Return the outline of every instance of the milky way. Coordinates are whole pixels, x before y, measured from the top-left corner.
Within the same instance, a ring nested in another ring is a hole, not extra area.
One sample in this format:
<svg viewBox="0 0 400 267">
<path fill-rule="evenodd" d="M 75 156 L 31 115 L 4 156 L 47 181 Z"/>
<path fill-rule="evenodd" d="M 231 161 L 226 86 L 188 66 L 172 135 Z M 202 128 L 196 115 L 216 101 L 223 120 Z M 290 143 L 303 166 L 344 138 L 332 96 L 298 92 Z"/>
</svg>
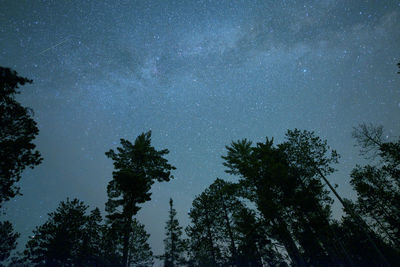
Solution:
<svg viewBox="0 0 400 267">
<path fill-rule="evenodd" d="M 19 74 L 34 80 L 33 85 L 25 86 L 18 100 L 34 109 L 40 132 L 36 142 L 44 158 L 43 165 L 25 172 L 20 184 L 23 195 L 7 204 L 7 215 L 21 234 L 20 248 L 35 227 L 45 221 L 48 213 L 67 197 L 77 197 L 93 207 L 97 206 L 104 210 L 107 183 L 111 179 L 112 163 L 103 153 L 118 146 L 120 137 L 132 140 L 143 131 L 152 130 L 154 144 L 158 149 L 167 148 L 171 151 L 168 158 L 177 168 L 174 181 L 154 185 L 152 200 L 144 205 L 138 217 L 151 235 L 150 241 L 156 255 L 163 250 L 164 229 L 170 196 L 174 199 L 181 225 L 188 225 L 187 213 L 194 198 L 217 177 L 236 180 L 224 173 L 221 157 L 230 141 L 245 138 L 258 142 L 269 136 L 280 142 L 286 130 L 296 128 L 313 130 L 342 155 L 341 160 L 330 180 L 339 185 L 338 191 L 345 197 L 353 197 L 349 182 L 349 173 L 356 163 L 363 162 L 351 137 L 351 128 L 363 122 L 383 124 L 389 139 L 400 133 L 400 81 L 396 65 L 400 60 L 400 4 L 396 1 L 152 1 L 4 1 L 0 2 L 0 65 L 15 69 Z"/>
</svg>

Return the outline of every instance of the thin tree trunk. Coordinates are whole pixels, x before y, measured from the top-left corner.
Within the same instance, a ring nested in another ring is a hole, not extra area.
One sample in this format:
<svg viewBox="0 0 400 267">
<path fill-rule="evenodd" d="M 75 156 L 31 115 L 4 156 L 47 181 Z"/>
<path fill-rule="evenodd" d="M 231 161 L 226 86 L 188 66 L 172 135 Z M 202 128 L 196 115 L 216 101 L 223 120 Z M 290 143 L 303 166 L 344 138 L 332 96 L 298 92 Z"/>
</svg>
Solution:
<svg viewBox="0 0 400 267">
<path fill-rule="evenodd" d="M 206 210 L 206 214 L 207 230 L 208 239 L 211 252 L 213 261 L 213 266 L 216 266 L 216 257 L 214 249 L 214 245 L 211 231 L 210 227 L 210 223 L 208 215 L 208 210 Z"/>
<path fill-rule="evenodd" d="M 221 196 L 221 200 L 223 208 L 224 214 L 224 218 L 226 222 L 226 226 L 228 231 L 229 239 L 230 237 L 230 242 L 232 257 L 234 261 L 234 266 L 238 265 L 237 264 L 237 253 L 233 235 L 230 223 L 229 217 L 227 213 L 227 209 L 223 199 Z"/>
<path fill-rule="evenodd" d="M 390 266 L 390 265 L 386 258 L 378 248 L 368 232 L 369 228 L 365 221 L 357 214 L 355 212 L 352 208 L 347 206 L 346 204 L 334 188 L 323 174 L 318 168 L 315 168 L 318 173 L 341 203 L 345 209 L 345 211 L 349 213 L 352 218 L 360 223 L 361 227 L 364 228 L 364 232 L 369 242 L 375 251 L 377 252 L 378 256 L 384 265 L 385 266 Z"/>
<path fill-rule="evenodd" d="M 278 226 L 280 230 L 279 232 L 281 233 L 279 236 L 287 251 L 291 259 L 295 266 L 300 267 L 306 267 L 307 265 L 300 253 L 288 229 L 286 224 L 280 216 L 278 216 L 277 219 L 279 224 Z"/>
<path fill-rule="evenodd" d="M 346 259 L 351 267 L 355 267 L 354 263 L 352 259 L 344 247 L 342 242 L 338 238 L 336 234 L 332 228 L 331 227 L 329 220 L 324 215 L 322 211 L 320 206 L 317 206 L 317 210 L 320 217 L 324 219 L 327 225 L 327 227 L 331 232 L 333 236 L 333 237 L 339 244 L 340 248 Z M 322 240 L 323 245 L 326 247 L 326 246 L 330 247 L 330 251 L 328 251 L 328 255 L 331 259 L 332 260 L 332 255 L 329 254 L 332 253 L 336 254 L 337 253 L 333 251 L 337 249 L 335 244 L 335 248 L 332 247 L 331 242 L 327 242 L 326 238 L 325 237 L 323 242 Z M 304 180 L 300 177 L 299 177 L 301 184 L 302 189 L 307 191 Z M 333 262 L 335 262 L 334 260 L 333 258 Z"/>
<path fill-rule="evenodd" d="M 130 218 L 127 218 L 127 224 L 125 227 L 123 239 L 123 258 L 122 260 L 123 266 L 128 266 L 129 264 L 128 260 L 129 246 L 129 242 L 131 230 L 132 221 L 132 217 L 128 217 Z"/>
<path fill-rule="evenodd" d="M 171 262 L 170 266 L 173 267 L 174 267 L 175 260 L 174 257 L 175 249 L 174 234 L 172 230 L 173 221 L 173 217 L 171 216 L 170 222 L 171 230 L 170 235 L 171 233 L 171 249 L 170 254 L 171 252 L 170 259 L 171 257 Z M 170 214 L 172 214 L 172 200 L 171 198 L 170 207 Z"/>
</svg>

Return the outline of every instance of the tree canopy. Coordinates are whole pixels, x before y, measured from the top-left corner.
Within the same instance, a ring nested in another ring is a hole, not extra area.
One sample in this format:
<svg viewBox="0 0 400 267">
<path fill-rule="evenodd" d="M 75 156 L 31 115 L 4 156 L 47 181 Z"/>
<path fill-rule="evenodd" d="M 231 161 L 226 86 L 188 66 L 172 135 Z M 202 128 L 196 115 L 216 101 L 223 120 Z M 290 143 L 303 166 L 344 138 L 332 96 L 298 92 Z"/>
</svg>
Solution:
<svg viewBox="0 0 400 267">
<path fill-rule="evenodd" d="M 151 194 L 150 189 L 155 181 L 168 181 L 172 178 L 171 171 L 175 169 L 164 156 L 169 153 L 168 149 L 156 150 L 151 144 L 151 131 L 140 134 L 135 140 L 134 144 L 125 139 L 121 139 L 121 147 L 117 147 L 117 153 L 113 150 L 106 152 L 106 156 L 113 160 L 114 167 L 113 178 L 109 183 L 107 188 L 108 200 L 106 204 L 106 209 L 108 221 L 114 231 L 118 233 L 123 237 L 122 242 L 122 265 L 125 266 L 128 260 L 130 234 L 132 231 L 132 218 L 140 209 L 139 204 L 143 203 L 150 200 Z"/>
</svg>

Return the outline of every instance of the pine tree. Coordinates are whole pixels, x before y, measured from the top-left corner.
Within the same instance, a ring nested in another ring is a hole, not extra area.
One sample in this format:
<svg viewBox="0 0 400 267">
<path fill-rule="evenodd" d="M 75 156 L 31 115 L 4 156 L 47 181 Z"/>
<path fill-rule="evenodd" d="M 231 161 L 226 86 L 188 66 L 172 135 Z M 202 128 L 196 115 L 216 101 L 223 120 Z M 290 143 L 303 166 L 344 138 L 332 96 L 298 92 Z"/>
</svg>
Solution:
<svg viewBox="0 0 400 267">
<path fill-rule="evenodd" d="M 133 219 L 131 227 L 132 231 L 130 236 L 129 245 L 128 266 L 135 267 L 148 267 L 153 266 L 153 254 L 150 247 L 148 243 L 148 239 L 150 236 L 145 230 L 144 225 L 139 223 L 136 219 Z"/>
<path fill-rule="evenodd" d="M 192 204 L 192 208 L 190 209 L 189 216 L 191 220 L 191 224 L 186 228 L 186 232 L 189 239 L 189 260 L 190 266 L 211 266 L 209 267 L 220 266 L 224 262 L 221 249 L 218 243 L 218 237 L 219 233 L 217 224 L 215 207 L 209 195 L 204 192 L 195 198 Z"/>
<path fill-rule="evenodd" d="M 32 80 L 18 76 L 17 72 L 7 68 L 0 67 L 0 153 L 1 157 L 0 166 L 0 208 L 4 202 L 19 194 L 19 188 L 15 184 L 20 180 L 22 171 L 27 167 L 33 168 L 42 161 L 40 154 L 35 148 L 33 141 L 39 131 L 34 120 L 32 119 L 33 113 L 31 109 L 24 107 L 15 100 L 15 95 L 19 93 L 19 85 L 23 85 L 27 83 L 32 83 Z"/>
<path fill-rule="evenodd" d="M 237 254 L 238 252 L 237 266 L 244 267 L 249 267 L 264 266 L 266 262 L 270 266 L 285 266 L 285 262 L 283 256 L 276 250 L 276 242 L 270 236 L 267 229 L 265 228 L 261 219 L 257 217 L 256 212 L 246 207 L 243 207 L 234 214 L 234 230 L 237 236 Z"/>
<path fill-rule="evenodd" d="M 126 266 L 128 262 L 129 246 L 129 241 L 132 230 L 132 217 L 136 215 L 140 208 L 138 205 L 151 199 L 150 189 L 155 180 L 160 182 L 164 181 L 168 181 L 173 177 L 170 171 L 176 169 L 163 157 L 170 152 L 166 149 L 158 151 L 151 144 L 151 131 L 138 136 L 133 144 L 126 140 L 121 138 L 121 143 L 122 147 L 118 147 L 116 152 L 113 150 L 106 152 L 106 156 L 110 158 L 114 161 L 114 166 L 113 179 L 108 183 L 107 192 L 109 198 L 106 204 L 106 209 L 108 221 L 112 230 L 117 232 L 115 234 L 122 237 L 122 256 L 121 265 Z"/>
<path fill-rule="evenodd" d="M 93 264 L 96 260 L 95 256 L 99 255 L 97 243 L 91 240 L 98 239 L 97 227 L 101 220 L 97 210 L 92 211 L 91 215 L 86 215 L 87 206 L 76 198 L 71 201 L 68 199 L 61 202 L 55 212 L 49 213 L 49 218 L 43 225 L 36 227 L 31 238 L 27 243 L 24 253 L 29 266 L 77 266 Z"/>
<path fill-rule="evenodd" d="M 166 229 L 166 237 L 164 241 L 165 248 L 164 253 L 161 257 L 164 261 L 164 267 L 171 267 L 182 266 L 186 262 L 184 253 L 185 255 L 186 246 L 185 242 L 182 238 L 182 228 L 179 223 L 176 217 L 177 214 L 175 209 L 173 207 L 173 202 L 172 197 L 169 202 L 170 207 L 169 214 L 169 218 L 166 224 L 165 231 Z"/>
<path fill-rule="evenodd" d="M 15 96 L 20 93 L 18 86 L 33 82 L 32 80 L 19 76 L 18 73 L 8 68 L 0 67 L 0 154 L 1 158 L 0 163 L 0 208 L 2 208 L 3 203 L 18 195 L 20 189 L 17 185 L 23 171 L 27 167 L 33 168 L 41 163 L 42 159 L 33 142 L 39 131 L 33 118 L 33 110 L 23 106 L 15 100 Z M 14 231 L 12 224 L 8 221 L 0 222 L 0 262 L 5 260 L 9 257 L 12 250 L 16 247 L 19 234 Z"/>
<path fill-rule="evenodd" d="M 12 250 L 15 249 L 16 245 L 17 245 L 16 241 L 19 236 L 19 234 L 14 232 L 12 224 L 8 221 L 4 221 L 6 222 L 0 222 L 0 241 L 1 239 L 0 246 L 0 262 L 4 261 L 5 260 L 9 257 Z"/>
<path fill-rule="evenodd" d="M 87 221 L 85 225 L 85 233 L 82 237 L 82 242 L 81 247 L 78 258 L 79 257 L 81 261 L 88 265 L 92 266 L 98 265 L 102 263 L 102 240 L 103 236 L 102 231 L 102 218 L 99 208 L 94 208 L 87 217 Z"/>
<path fill-rule="evenodd" d="M 366 220 L 369 221 L 372 227 L 385 241 L 400 250 L 400 140 L 384 142 L 382 136 L 384 127 L 364 124 L 362 124 L 353 130 L 353 136 L 356 140 L 361 150 L 362 155 L 376 160 L 367 166 L 357 166 L 352 170 L 350 183 L 357 193 L 357 201 L 355 207 Z M 376 161 L 377 157 L 380 160 Z"/>
<path fill-rule="evenodd" d="M 273 141 L 267 138 L 265 143 L 257 143 L 257 146 L 253 147 L 251 142 L 245 139 L 234 142 L 229 146 L 227 146 L 228 154 L 222 157 L 225 160 L 224 165 L 229 169 L 225 172 L 236 175 L 240 175 L 239 185 L 242 187 L 242 194 L 251 201 L 253 201 L 264 219 L 266 228 L 270 228 L 270 231 L 274 233 L 277 240 L 284 245 L 293 263 L 297 266 L 305 266 L 306 262 L 302 256 L 289 227 L 291 218 L 290 214 L 293 197 L 296 187 L 296 181 L 291 174 L 290 170 L 286 157 L 283 151 L 273 146 Z"/>
<path fill-rule="evenodd" d="M 193 201 L 193 205 L 189 215 L 192 222 L 187 228 L 187 232 L 189 236 L 190 252 L 193 264 L 200 266 L 204 265 L 221 266 L 237 266 L 239 258 L 237 246 L 239 241 L 239 234 L 236 230 L 235 219 L 244 207 L 237 197 L 237 185 L 218 178 Z"/>
<path fill-rule="evenodd" d="M 322 179 L 334 171 L 332 164 L 336 163 L 338 158 L 336 151 L 330 149 L 326 142 L 315 136 L 313 132 L 295 130 L 287 132 L 285 142 L 277 146 L 273 146 L 273 140 L 268 139 L 263 143 L 257 143 L 255 147 L 246 139 L 235 142 L 227 147 L 228 153 L 223 158 L 228 173 L 240 176 L 239 185 L 242 189 L 242 196 L 254 202 L 263 218 L 266 230 L 278 241 L 285 246 L 286 251 L 294 264 L 298 266 L 332 264 L 335 260 L 335 256 L 339 251 L 334 242 L 330 241 L 335 238 L 330 225 L 331 208 L 332 200 L 329 196 L 329 191 L 325 189 Z"/>
</svg>

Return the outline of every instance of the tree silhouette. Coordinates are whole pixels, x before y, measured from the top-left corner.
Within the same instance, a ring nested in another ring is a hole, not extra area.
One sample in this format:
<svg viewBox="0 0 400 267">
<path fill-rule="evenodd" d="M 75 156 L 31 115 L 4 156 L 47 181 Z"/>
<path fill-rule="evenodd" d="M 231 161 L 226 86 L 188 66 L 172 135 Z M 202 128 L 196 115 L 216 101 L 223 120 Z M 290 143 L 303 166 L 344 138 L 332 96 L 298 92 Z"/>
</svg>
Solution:
<svg viewBox="0 0 400 267">
<path fill-rule="evenodd" d="M 173 202 L 172 197 L 169 202 L 170 207 L 169 214 L 169 218 L 166 224 L 165 231 L 166 229 L 166 237 L 164 240 L 164 247 L 165 245 L 164 254 L 160 258 L 164 260 L 164 266 L 167 267 L 181 266 L 186 262 L 184 255 L 186 248 L 185 242 L 182 238 L 182 228 L 179 223 L 176 217 L 177 214 L 175 209 L 173 207 Z"/>
<path fill-rule="evenodd" d="M 273 141 L 267 138 L 265 143 L 257 143 L 257 146 L 252 147 L 252 142 L 245 139 L 237 141 L 226 147 L 228 152 L 227 155 L 222 157 L 226 161 L 222 164 L 228 168 L 225 172 L 241 176 L 239 182 L 243 189 L 245 195 L 250 201 L 254 201 L 255 205 L 262 215 L 266 225 L 273 231 L 277 240 L 283 244 L 293 263 L 297 266 L 305 266 L 306 264 L 296 244 L 295 240 L 290 231 L 289 225 L 290 213 L 291 211 L 290 206 L 294 193 L 296 180 L 291 176 L 285 154 L 280 150 L 273 146 Z"/>
<path fill-rule="evenodd" d="M 341 219 L 339 222 L 334 222 L 332 226 L 337 234 L 347 252 L 351 257 L 354 266 L 384 266 L 384 261 L 383 263 L 376 251 L 370 244 L 370 242 L 366 236 L 364 227 L 360 227 L 360 223 L 351 216 L 346 214 Z M 399 261 L 399 256 L 398 252 L 387 244 L 377 235 L 368 228 L 370 238 L 372 238 L 374 242 L 379 249 L 385 256 L 391 266 L 397 266 Z M 348 200 L 344 200 L 347 202 L 347 206 L 352 206 L 355 205 Z"/>
<path fill-rule="evenodd" d="M 133 144 L 126 140 L 121 138 L 121 143 L 122 147 L 118 147 L 116 152 L 113 150 L 106 152 L 106 156 L 112 159 L 116 171 L 113 172 L 113 178 L 109 183 L 107 188 L 108 200 L 106 204 L 106 209 L 108 221 L 113 230 L 117 231 L 122 237 L 122 265 L 126 266 L 128 262 L 129 246 L 129 241 L 132 230 L 132 217 L 137 214 L 140 208 L 138 205 L 151 199 L 150 189 L 155 180 L 160 182 L 164 181 L 168 181 L 172 178 L 171 171 L 176 168 L 169 164 L 167 160 L 163 157 L 170 152 L 166 149 L 157 151 L 151 144 L 151 131 L 138 136 Z"/>
<path fill-rule="evenodd" d="M 384 127 L 371 125 L 362 124 L 358 127 L 354 128 L 353 135 L 365 156 L 372 155 L 380 160 L 373 165 L 360 166 L 358 165 L 352 170 L 350 183 L 357 193 L 357 200 L 355 208 L 370 222 L 372 226 L 377 232 L 381 236 L 389 243 L 400 250 L 400 140 L 388 142 L 384 142 L 382 136 Z"/>
<path fill-rule="evenodd" d="M 215 216 L 216 214 L 213 203 L 210 197 L 207 193 L 204 192 L 195 198 L 192 204 L 192 208 L 190 209 L 189 216 L 191 220 L 191 224 L 186 228 L 186 232 L 189 238 L 189 265 L 192 266 L 211 266 L 209 267 L 220 266 L 224 262 L 221 249 L 218 243 L 218 227 L 216 223 L 217 222 Z"/>
<path fill-rule="evenodd" d="M 265 227 L 262 218 L 258 218 L 255 211 L 249 208 L 242 207 L 234 216 L 234 230 L 237 236 L 238 255 L 237 266 L 244 267 L 264 266 L 266 262 L 270 266 L 285 266 L 285 261 L 281 254 L 276 249 L 276 242 L 270 237 L 271 235 Z"/>
<path fill-rule="evenodd" d="M 93 210 L 90 215 L 86 215 L 87 206 L 76 198 L 71 201 L 68 199 L 61 202 L 55 212 L 49 213 L 49 218 L 43 225 L 36 227 L 31 238 L 27 243 L 24 253 L 28 265 L 33 266 L 80 266 L 95 265 L 99 254 L 99 235 L 98 231 L 101 218 L 98 209 Z"/>
<path fill-rule="evenodd" d="M 15 100 L 15 95 L 19 93 L 19 85 L 23 85 L 27 83 L 32 83 L 32 80 L 18 76 L 17 72 L 7 68 L 0 67 L 0 155 L 2 155 L 2 159 L 0 162 L 0 207 L 6 201 L 19 194 L 19 187 L 14 184 L 20 180 L 22 171 L 27 167 L 33 167 L 39 164 L 42 160 L 38 151 L 35 150 L 35 146 L 32 142 L 38 133 L 38 129 L 35 122 L 32 118 L 33 114 L 32 110 L 23 106 Z"/>
<path fill-rule="evenodd" d="M 1 157 L 0 164 L 0 209 L 4 202 L 9 200 L 19 194 L 19 187 L 15 184 L 20 180 L 23 170 L 27 167 L 33 167 L 39 164 L 42 160 L 38 151 L 35 150 L 35 146 L 32 142 L 38 133 L 38 129 L 35 122 L 32 118 L 33 114 L 32 110 L 23 106 L 15 100 L 15 95 L 20 93 L 19 86 L 28 83 L 32 83 L 32 80 L 19 76 L 16 72 L 8 68 L 0 67 L 0 153 Z M 0 222 L 0 261 L 7 259 L 11 251 L 16 247 L 19 234 L 15 233 L 10 221 Z"/>
<path fill-rule="evenodd" d="M 137 267 L 148 267 L 153 266 L 153 254 L 150 247 L 148 243 L 148 239 L 150 236 L 145 230 L 144 225 L 139 223 L 136 219 L 133 219 L 131 229 L 132 229 L 131 236 L 129 242 L 128 266 Z"/>
<path fill-rule="evenodd" d="M 0 262 L 5 260 L 9 257 L 12 250 L 15 249 L 16 245 L 17 245 L 16 241 L 19 236 L 19 234 L 14 232 L 12 224 L 8 221 L 4 221 L 6 222 L 0 222 Z"/>
</svg>

